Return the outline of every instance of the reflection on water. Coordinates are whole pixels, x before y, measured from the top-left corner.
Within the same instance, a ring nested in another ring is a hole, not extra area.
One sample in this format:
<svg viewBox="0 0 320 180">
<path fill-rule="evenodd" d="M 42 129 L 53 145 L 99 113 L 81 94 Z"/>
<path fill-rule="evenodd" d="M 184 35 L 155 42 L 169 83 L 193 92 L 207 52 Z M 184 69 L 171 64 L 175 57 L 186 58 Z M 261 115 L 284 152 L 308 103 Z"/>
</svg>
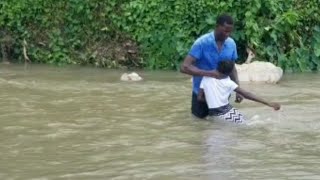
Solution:
<svg viewBox="0 0 320 180">
<path fill-rule="evenodd" d="M 32 66 L 25 70 L 19 66 L 0 66 L 0 73 L 0 143 L 0 179 L 112 179 L 116 180 L 135 179 L 263 179 L 320 179 L 319 153 L 320 149 L 319 116 L 320 79 L 317 74 L 287 75 L 279 85 L 251 84 L 241 85 L 268 99 L 280 102 L 284 106 L 280 112 L 276 112 L 265 106 L 247 101 L 234 105 L 242 111 L 249 120 L 245 126 L 236 126 L 228 124 L 194 119 L 189 113 L 190 105 L 191 85 L 188 77 L 176 72 L 141 72 L 146 81 L 135 83 L 127 83 L 118 81 L 122 72 L 99 69 L 73 67 L 59 68 L 44 66 Z"/>
</svg>

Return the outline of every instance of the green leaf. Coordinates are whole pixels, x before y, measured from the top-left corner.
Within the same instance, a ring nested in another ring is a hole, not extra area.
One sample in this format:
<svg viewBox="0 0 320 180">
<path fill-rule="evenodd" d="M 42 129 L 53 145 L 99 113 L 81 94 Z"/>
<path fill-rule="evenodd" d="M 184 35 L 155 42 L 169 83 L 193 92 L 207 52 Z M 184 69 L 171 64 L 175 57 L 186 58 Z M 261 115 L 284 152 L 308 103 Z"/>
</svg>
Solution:
<svg viewBox="0 0 320 180">
<path fill-rule="evenodd" d="M 320 48 L 316 48 L 318 49 L 315 49 L 315 55 L 318 57 L 320 57 Z"/>
<path fill-rule="evenodd" d="M 267 31 L 268 31 L 272 28 L 270 26 L 266 26 L 264 29 Z"/>
</svg>

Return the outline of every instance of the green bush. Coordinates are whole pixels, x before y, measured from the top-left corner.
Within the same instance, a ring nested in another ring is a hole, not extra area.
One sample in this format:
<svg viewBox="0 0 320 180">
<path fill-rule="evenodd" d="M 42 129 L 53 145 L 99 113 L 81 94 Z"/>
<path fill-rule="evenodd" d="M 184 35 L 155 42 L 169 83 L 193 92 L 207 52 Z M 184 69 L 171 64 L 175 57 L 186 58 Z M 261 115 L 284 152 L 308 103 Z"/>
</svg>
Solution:
<svg viewBox="0 0 320 180">
<path fill-rule="evenodd" d="M 318 5 L 319 1 L 315 0 L 304 1 L 300 0 L 244 0 L 240 1 L 228 0 L 224 1 L 212 0 L 118 0 L 68 0 L 64 1 L 42 0 L 0 0 L 0 31 L 4 34 L 8 34 L 14 39 L 13 52 L 13 58 L 22 61 L 22 40 L 26 39 L 28 43 L 28 53 L 32 61 L 38 63 L 49 63 L 58 65 L 71 64 L 93 64 L 97 66 L 114 68 L 119 66 L 142 67 L 153 69 L 177 69 L 195 39 L 201 35 L 212 30 L 215 25 L 215 20 L 218 15 L 226 12 L 232 15 L 236 21 L 233 36 L 237 43 L 241 61 L 245 60 L 246 55 L 245 51 L 246 45 L 255 49 L 260 60 L 271 62 L 289 71 L 313 71 L 319 69 L 320 57 L 320 9 Z M 127 44 L 136 50 L 128 50 Z M 139 45 L 139 49 L 135 44 Z"/>
<path fill-rule="evenodd" d="M 16 59 L 21 61 L 23 57 L 22 52 L 22 40 L 25 39 L 28 43 L 28 53 L 32 61 L 38 63 L 47 63 L 59 65 L 72 64 L 94 64 L 98 66 L 116 67 L 115 58 L 116 53 L 111 47 L 117 47 L 121 48 L 121 44 L 124 40 L 121 32 L 117 30 L 113 24 L 112 20 L 121 13 L 119 6 L 116 2 L 123 2 L 114 0 L 113 1 L 85 0 L 78 1 L 78 0 L 57 1 L 51 0 L 2 0 L 0 3 L 0 30 L 2 34 L 7 33 L 14 39 L 15 45 L 13 54 Z"/>
<path fill-rule="evenodd" d="M 228 0 L 223 2 L 216 0 L 177 0 L 173 1 L 163 0 L 134 0 L 124 6 L 125 16 L 122 20 L 123 30 L 129 33 L 140 43 L 144 46 L 145 53 L 148 60 L 147 66 L 151 68 L 177 68 L 180 61 L 186 54 L 196 38 L 214 28 L 216 17 L 220 14 L 227 12 L 233 16 L 236 22 L 233 36 L 237 43 L 240 56 L 243 62 L 246 55 L 245 51 L 246 45 L 255 49 L 260 59 L 268 61 L 280 66 L 286 70 L 303 71 L 318 70 L 320 61 L 320 33 L 319 28 L 320 18 L 319 14 L 320 10 L 317 0 L 306 1 L 296 0 L 273 0 L 269 1 L 259 0 L 246 0 L 238 1 Z"/>
</svg>

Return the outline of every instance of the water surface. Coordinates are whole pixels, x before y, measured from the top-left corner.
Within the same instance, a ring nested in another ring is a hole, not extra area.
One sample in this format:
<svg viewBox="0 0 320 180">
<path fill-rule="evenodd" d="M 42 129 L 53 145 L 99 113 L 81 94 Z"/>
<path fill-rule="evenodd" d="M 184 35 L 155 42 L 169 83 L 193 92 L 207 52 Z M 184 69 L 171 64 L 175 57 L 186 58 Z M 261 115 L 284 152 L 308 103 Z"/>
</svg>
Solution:
<svg viewBox="0 0 320 180">
<path fill-rule="evenodd" d="M 134 83 L 119 82 L 122 71 L 114 71 L 102 69 L 73 67 L 59 68 L 47 66 L 32 65 L 25 69 L 21 66 L 0 66 L 0 179 L 39 179 L 71 179 L 82 180 L 110 179 L 114 180 L 149 179 L 169 180 L 214 179 L 320 179 L 320 134 L 319 130 L 320 78 L 318 74 L 308 74 L 286 75 L 278 85 L 254 84 L 243 84 L 242 87 L 252 91 L 269 100 L 280 102 L 284 106 L 280 112 L 276 112 L 268 107 L 249 101 L 234 105 L 242 111 L 249 120 L 246 126 L 238 126 L 194 119 L 190 114 L 191 83 L 189 77 L 176 72 L 140 72 L 146 81 Z"/>
</svg>

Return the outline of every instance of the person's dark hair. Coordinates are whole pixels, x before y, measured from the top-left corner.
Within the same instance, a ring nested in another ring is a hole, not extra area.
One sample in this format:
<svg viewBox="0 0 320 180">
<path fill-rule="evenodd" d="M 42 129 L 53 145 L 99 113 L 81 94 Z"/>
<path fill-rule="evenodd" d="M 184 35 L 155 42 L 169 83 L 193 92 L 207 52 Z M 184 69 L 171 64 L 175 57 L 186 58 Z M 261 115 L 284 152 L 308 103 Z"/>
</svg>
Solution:
<svg viewBox="0 0 320 180">
<path fill-rule="evenodd" d="M 219 25 L 223 26 L 224 24 L 233 25 L 233 19 L 230 15 L 226 14 L 223 14 L 219 16 L 216 21 L 216 24 Z"/>
<path fill-rule="evenodd" d="M 222 73 L 223 74 L 228 76 L 229 75 L 230 75 L 233 70 L 235 63 L 233 61 L 229 60 L 222 60 L 224 61 L 219 61 L 218 64 L 218 69 L 217 67 L 218 72 Z"/>
</svg>

